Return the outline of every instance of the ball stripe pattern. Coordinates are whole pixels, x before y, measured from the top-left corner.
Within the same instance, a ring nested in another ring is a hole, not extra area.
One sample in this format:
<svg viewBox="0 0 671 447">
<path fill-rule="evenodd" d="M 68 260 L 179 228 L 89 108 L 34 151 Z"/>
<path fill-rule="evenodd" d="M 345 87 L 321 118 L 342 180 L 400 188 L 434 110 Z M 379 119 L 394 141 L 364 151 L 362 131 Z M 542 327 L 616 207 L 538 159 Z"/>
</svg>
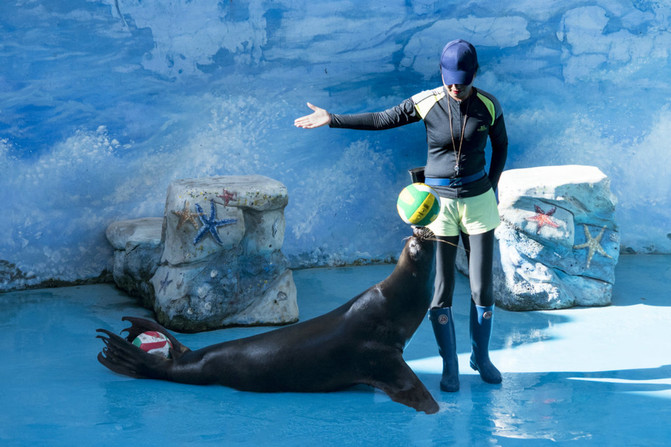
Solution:
<svg viewBox="0 0 671 447">
<path fill-rule="evenodd" d="M 132 343 L 146 352 L 150 354 L 155 354 L 169 357 L 169 351 L 172 345 L 168 338 L 162 333 L 154 331 L 147 331 L 140 334 L 134 339 Z"/>
<path fill-rule="evenodd" d="M 426 226 L 436 219 L 440 211 L 440 198 L 431 187 L 423 183 L 413 183 L 402 190 L 397 201 L 397 209 L 400 216 L 406 223 L 418 226 Z"/>
</svg>

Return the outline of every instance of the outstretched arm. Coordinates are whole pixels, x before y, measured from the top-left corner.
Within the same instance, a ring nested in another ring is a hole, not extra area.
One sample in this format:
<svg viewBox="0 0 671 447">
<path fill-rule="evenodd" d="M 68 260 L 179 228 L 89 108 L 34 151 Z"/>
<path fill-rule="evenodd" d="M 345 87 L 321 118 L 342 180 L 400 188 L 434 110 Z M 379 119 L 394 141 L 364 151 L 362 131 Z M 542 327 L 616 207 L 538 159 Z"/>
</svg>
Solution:
<svg viewBox="0 0 671 447">
<path fill-rule="evenodd" d="M 314 111 L 312 114 L 308 115 L 298 118 L 294 121 L 294 125 L 297 127 L 309 129 L 320 127 L 331 123 L 331 118 L 329 113 L 324 109 L 318 107 L 308 102 L 307 106 Z"/>
<path fill-rule="evenodd" d="M 381 112 L 364 113 L 340 115 L 338 114 L 331 114 L 325 110 L 308 103 L 307 104 L 315 113 L 299 118 L 294 121 L 295 126 L 309 129 L 328 125 L 335 128 L 343 128 L 365 130 L 379 130 L 390 129 L 421 120 L 421 118 L 416 112 L 412 99 L 408 99 L 399 105 Z"/>
</svg>

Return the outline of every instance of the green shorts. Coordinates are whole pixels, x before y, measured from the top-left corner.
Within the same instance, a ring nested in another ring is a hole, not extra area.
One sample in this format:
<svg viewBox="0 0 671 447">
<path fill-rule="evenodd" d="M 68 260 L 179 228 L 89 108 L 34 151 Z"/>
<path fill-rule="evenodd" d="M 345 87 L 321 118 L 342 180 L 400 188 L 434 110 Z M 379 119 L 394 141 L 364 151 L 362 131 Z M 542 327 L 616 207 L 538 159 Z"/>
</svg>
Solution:
<svg viewBox="0 0 671 447">
<path fill-rule="evenodd" d="M 452 199 L 441 197 L 441 209 L 439 214 L 435 221 L 427 226 L 437 236 L 458 236 L 461 231 L 470 235 L 482 234 L 496 228 L 500 224 L 500 220 L 495 195 L 491 187 L 486 193 L 473 197 Z"/>
</svg>

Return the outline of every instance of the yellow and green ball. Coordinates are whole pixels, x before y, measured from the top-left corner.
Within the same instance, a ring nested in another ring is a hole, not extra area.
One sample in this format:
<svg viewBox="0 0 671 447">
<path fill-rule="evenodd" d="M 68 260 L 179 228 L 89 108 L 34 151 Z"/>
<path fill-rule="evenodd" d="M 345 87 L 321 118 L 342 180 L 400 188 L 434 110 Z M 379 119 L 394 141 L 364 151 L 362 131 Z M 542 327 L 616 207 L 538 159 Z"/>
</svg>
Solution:
<svg viewBox="0 0 671 447">
<path fill-rule="evenodd" d="M 436 192 L 429 186 L 423 183 L 413 183 L 403 189 L 399 195 L 397 202 L 397 209 L 400 216 L 404 222 L 418 226 L 426 226 L 436 219 L 440 211 L 440 199 Z"/>
</svg>

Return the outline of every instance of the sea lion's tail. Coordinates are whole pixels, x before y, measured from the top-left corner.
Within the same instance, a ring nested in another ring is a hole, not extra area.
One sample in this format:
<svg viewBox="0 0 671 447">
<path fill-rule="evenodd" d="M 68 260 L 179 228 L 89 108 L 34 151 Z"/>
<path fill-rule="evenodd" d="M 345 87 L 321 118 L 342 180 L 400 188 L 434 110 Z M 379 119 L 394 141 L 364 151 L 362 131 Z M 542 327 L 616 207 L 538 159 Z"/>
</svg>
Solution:
<svg viewBox="0 0 671 447">
<path fill-rule="evenodd" d="M 99 362 L 114 372 L 132 377 L 139 378 L 167 379 L 166 374 L 174 360 L 190 350 L 181 343 L 164 328 L 157 323 L 146 319 L 131 317 L 123 317 L 123 320 L 131 322 L 131 327 L 123 330 L 129 334 L 124 338 L 104 329 L 97 329 L 98 337 L 106 344 L 97 357 Z M 131 343 L 141 332 L 154 331 L 160 332 L 166 336 L 172 344 L 170 351 L 170 359 L 160 356 L 147 353 Z"/>
</svg>

